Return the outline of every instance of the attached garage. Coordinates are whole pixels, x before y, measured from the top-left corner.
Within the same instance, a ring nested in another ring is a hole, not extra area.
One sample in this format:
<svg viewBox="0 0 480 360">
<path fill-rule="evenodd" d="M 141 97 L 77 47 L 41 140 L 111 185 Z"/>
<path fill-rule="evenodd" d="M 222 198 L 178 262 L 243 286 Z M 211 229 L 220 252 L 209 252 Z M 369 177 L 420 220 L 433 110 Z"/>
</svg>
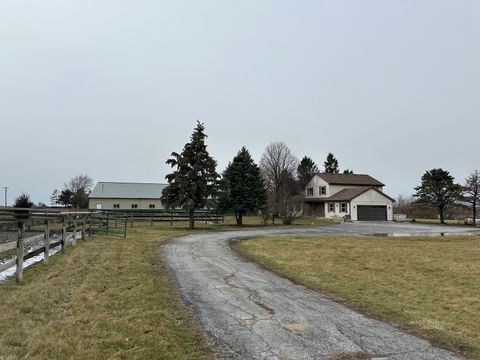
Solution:
<svg viewBox="0 0 480 360">
<path fill-rule="evenodd" d="M 393 199 L 389 197 L 385 194 L 375 189 L 369 189 L 351 199 L 351 219 L 361 221 L 393 221 Z"/>
<path fill-rule="evenodd" d="M 357 221 L 387 221 L 387 205 L 357 205 Z"/>
</svg>

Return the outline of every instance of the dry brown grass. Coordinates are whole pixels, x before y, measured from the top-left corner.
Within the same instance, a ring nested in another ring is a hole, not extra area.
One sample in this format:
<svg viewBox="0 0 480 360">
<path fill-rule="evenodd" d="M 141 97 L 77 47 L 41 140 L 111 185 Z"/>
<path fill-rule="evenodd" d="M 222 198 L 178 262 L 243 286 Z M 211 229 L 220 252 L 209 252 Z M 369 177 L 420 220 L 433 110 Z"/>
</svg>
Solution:
<svg viewBox="0 0 480 360">
<path fill-rule="evenodd" d="M 381 238 L 377 237 L 367 238 L 262 238 L 239 242 L 235 246 L 238 250 L 269 268 L 296 281 L 386 320 L 398 323 L 416 333 L 435 340 L 439 344 L 474 357 L 480 357 L 480 237 L 465 237 Z"/>
<path fill-rule="evenodd" d="M 205 339 L 195 324 L 191 314 L 182 304 L 157 253 L 160 244 L 170 237 L 184 234 L 185 230 L 161 226 L 139 226 L 131 230 L 127 239 L 107 237 L 100 237 L 79 241 L 76 247 L 69 247 L 66 254 L 53 256 L 48 267 L 40 263 L 25 272 L 25 285 L 17 285 L 12 281 L 0 287 L 0 303 L 2 307 L 0 314 L 0 359 L 152 359 L 195 359 L 209 357 Z"/>
</svg>

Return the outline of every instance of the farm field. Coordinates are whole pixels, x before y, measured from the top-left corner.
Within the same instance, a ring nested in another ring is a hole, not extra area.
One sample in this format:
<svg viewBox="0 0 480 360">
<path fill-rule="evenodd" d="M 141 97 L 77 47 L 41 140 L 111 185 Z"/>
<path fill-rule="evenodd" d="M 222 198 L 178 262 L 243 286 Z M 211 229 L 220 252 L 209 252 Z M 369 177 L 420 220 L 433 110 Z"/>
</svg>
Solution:
<svg viewBox="0 0 480 360">
<path fill-rule="evenodd" d="M 446 347 L 475 358 L 480 358 L 480 289 L 477 282 L 480 277 L 480 238 L 475 236 L 404 238 L 362 237 L 320 238 L 304 237 L 290 238 L 274 237 L 246 240 L 234 244 L 235 249 L 269 269 L 313 289 L 318 290 L 337 300 L 369 314 L 401 325 L 412 332 L 432 340 L 437 345 Z"/>
</svg>

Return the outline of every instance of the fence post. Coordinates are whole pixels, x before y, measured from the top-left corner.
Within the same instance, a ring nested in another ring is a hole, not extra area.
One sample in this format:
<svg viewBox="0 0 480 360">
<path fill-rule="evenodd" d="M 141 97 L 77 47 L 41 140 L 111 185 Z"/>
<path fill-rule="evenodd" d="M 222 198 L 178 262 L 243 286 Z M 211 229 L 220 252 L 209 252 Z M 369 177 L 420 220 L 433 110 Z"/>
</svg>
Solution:
<svg viewBox="0 0 480 360">
<path fill-rule="evenodd" d="M 154 215 L 155 214 L 151 213 L 151 226 L 153 226 L 153 223 L 154 219 L 153 221 Z"/>
<path fill-rule="evenodd" d="M 72 245 L 74 246 L 76 245 L 77 231 L 77 221 L 76 216 L 74 216 L 73 223 L 73 240 Z"/>
<path fill-rule="evenodd" d="M 50 222 L 47 218 L 45 221 L 45 226 L 44 245 L 45 250 L 44 253 L 44 264 L 48 264 L 49 262 L 49 258 L 50 234 Z"/>
<path fill-rule="evenodd" d="M 92 229 L 92 223 L 93 215 L 91 212 L 88 216 L 88 236 L 91 237 L 93 236 Z"/>
<path fill-rule="evenodd" d="M 62 220 L 62 232 L 61 249 L 61 253 L 64 253 L 65 251 L 66 244 L 67 224 L 66 217 L 63 217 Z"/>
<path fill-rule="evenodd" d="M 173 226 L 173 212 L 171 212 L 171 214 L 170 225 Z"/>
<path fill-rule="evenodd" d="M 82 222 L 81 239 L 84 240 L 85 238 L 85 230 L 86 224 L 85 215 L 83 215 L 82 218 Z"/>
<path fill-rule="evenodd" d="M 131 212 L 131 227 L 133 227 L 133 209 Z"/>
<path fill-rule="evenodd" d="M 18 222 L 18 233 L 17 244 L 16 251 L 17 249 L 16 271 L 16 282 L 19 283 L 23 282 L 23 278 L 24 248 L 25 227 L 25 223 L 23 220 Z"/>
<path fill-rule="evenodd" d="M 127 236 L 127 232 L 128 220 L 128 214 L 125 214 L 124 232 L 124 238 L 128 237 Z"/>
</svg>

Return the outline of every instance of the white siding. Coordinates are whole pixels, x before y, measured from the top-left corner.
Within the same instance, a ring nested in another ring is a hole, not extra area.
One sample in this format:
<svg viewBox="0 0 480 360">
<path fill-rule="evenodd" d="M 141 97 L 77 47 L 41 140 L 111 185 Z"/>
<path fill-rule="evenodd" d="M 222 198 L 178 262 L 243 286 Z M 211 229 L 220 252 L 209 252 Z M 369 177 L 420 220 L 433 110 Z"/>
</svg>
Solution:
<svg viewBox="0 0 480 360">
<path fill-rule="evenodd" d="M 392 222 L 393 218 L 393 203 L 390 199 L 375 191 L 372 189 L 360 195 L 351 201 L 351 217 L 353 221 L 357 220 L 357 205 L 387 205 L 387 220 Z"/>
<path fill-rule="evenodd" d="M 334 212 L 329 212 L 329 207 L 330 201 L 325 203 L 325 217 L 329 219 L 334 219 L 343 218 L 344 216 L 349 214 L 350 210 L 350 205 L 347 201 L 343 201 L 341 202 L 331 202 L 332 203 L 334 204 Z M 346 203 L 347 205 L 347 212 L 342 212 L 341 209 L 341 203 Z"/>
<path fill-rule="evenodd" d="M 330 196 L 334 194 L 330 192 L 330 191 L 328 183 L 322 179 L 317 175 L 307 184 L 305 191 L 305 196 L 307 199 L 320 198 L 325 198 Z M 320 195 L 319 191 L 321 186 L 326 186 L 326 195 Z M 313 188 L 313 196 L 308 196 L 308 188 Z"/>
</svg>

